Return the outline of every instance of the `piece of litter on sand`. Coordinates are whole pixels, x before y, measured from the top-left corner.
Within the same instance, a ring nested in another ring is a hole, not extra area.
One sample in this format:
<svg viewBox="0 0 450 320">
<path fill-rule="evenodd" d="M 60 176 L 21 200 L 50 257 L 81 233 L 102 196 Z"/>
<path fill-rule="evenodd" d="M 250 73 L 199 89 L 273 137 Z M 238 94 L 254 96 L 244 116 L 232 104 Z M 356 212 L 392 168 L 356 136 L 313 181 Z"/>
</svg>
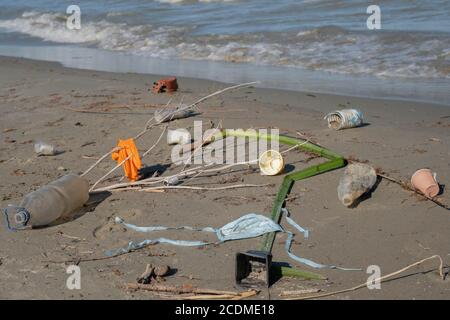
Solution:
<svg viewBox="0 0 450 320">
<path fill-rule="evenodd" d="M 41 155 L 49 156 L 54 155 L 58 154 L 57 153 L 55 146 L 51 144 L 41 141 L 39 141 L 34 144 L 34 149 L 36 153 L 36 154 Z"/>
<path fill-rule="evenodd" d="M 156 94 L 159 93 L 166 92 L 170 92 L 168 93 L 174 92 L 178 90 L 178 86 L 177 79 L 176 77 L 169 77 L 171 78 L 166 78 L 158 80 L 158 81 L 153 83 L 152 91 Z"/>
<path fill-rule="evenodd" d="M 280 297 L 298 296 L 308 294 L 321 292 L 321 289 L 315 288 L 310 288 L 308 289 L 295 290 L 287 291 L 283 291 L 280 293 Z"/>
<path fill-rule="evenodd" d="M 429 169 L 425 168 L 417 170 L 412 176 L 411 179 L 411 185 L 417 190 L 418 190 L 428 198 L 432 198 L 436 197 L 439 193 L 440 189 L 439 185 L 436 180 L 437 175 Z"/>
<path fill-rule="evenodd" d="M 370 166 L 366 164 L 359 163 L 355 163 L 347 166 L 342 177 L 340 179 L 339 184 L 337 189 L 338 193 L 338 198 L 345 206 L 349 207 L 362 195 L 369 192 L 373 187 L 377 180 L 377 175 L 375 169 Z"/>
<path fill-rule="evenodd" d="M 20 230 L 35 227 L 47 226 L 61 217 L 69 218 L 73 214 L 87 202 L 89 198 L 89 183 L 86 179 L 74 174 L 68 174 L 26 195 L 18 206 L 10 205 L 4 210 L 4 216 L 8 229 L 13 230 Z"/>
<path fill-rule="evenodd" d="M 155 110 L 154 114 L 154 118 L 157 123 L 162 123 L 167 122 L 178 119 L 186 118 L 192 115 L 193 113 L 192 109 L 188 108 L 188 106 L 183 104 L 176 108 L 167 108 Z"/>
<path fill-rule="evenodd" d="M 326 265 L 314 262 L 314 261 L 294 255 L 291 251 L 291 247 L 294 236 L 292 232 L 284 230 L 280 225 L 264 215 L 253 213 L 249 213 L 227 224 L 220 228 L 207 227 L 203 228 L 195 228 L 188 226 L 173 227 L 157 226 L 140 227 L 132 224 L 127 223 L 120 217 L 115 217 L 115 222 L 135 231 L 147 233 L 156 231 L 175 230 L 185 230 L 201 232 L 215 233 L 218 239 L 216 242 L 194 241 L 176 240 L 165 238 L 149 239 L 139 242 L 130 241 L 127 247 L 107 251 L 106 256 L 113 256 L 140 249 L 150 245 L 162 243 L 180 246 L 184 246 L 197 247 L 214 244 L 223 243 L 227 241 L 254 238 L 259 236 L 276 232 L 286 232 L 288 236 L 285 245 L 285 250 L 289 257 L 296 261 L 318 269 L 326 268 L 337 269 L 347 271 L 360 271 L 360 268 L 345 268 L 332 265 Z M 309 234 L 308 230 L 305 230 L 289 217 L 289 213 L 284 207 L 282 211 L 285 216 L 288 223 L 307 238 Z"/>
<path fill-rule="evenodd" d="M 362 111 L 355 109 L 342 109 L 344 110 L 339 110 L 329 113 L 324 118 L 328 123 L 328 127 L 335 130 L 339 130 L 344 129 L 357 127 L 362 125 L 364 121 Z"/>
<path fill-rule="evenodd" d="M 126 289 L 151 291 L 160 292 L 183 294 L 187 293 L 202 294 L 225 295 L 230 295 L 237 296 L 240 294 L 237 292 L 226 291 L 209 289 L 196 288 L 191 285 L 175 286 L 168 286 L 153 284 L 126 283 L 125 286 Z"/>
</svg>

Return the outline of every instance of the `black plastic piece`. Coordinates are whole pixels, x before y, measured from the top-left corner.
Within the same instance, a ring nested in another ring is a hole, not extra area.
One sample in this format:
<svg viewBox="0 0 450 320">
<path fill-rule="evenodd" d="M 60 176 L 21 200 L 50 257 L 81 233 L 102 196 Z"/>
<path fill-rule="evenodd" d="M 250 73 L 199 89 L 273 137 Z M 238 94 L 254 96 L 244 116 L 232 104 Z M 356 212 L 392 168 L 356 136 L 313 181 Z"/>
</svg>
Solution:
<svg viewBox="0 0 450 320">
<path fill-rule="evenodd" d="M 271 275 L 272 253 L 265 251 L 251 250 L 244 253 L 237 253 L 236 258 L 235 279 L 237 284 L 241 286 L 262 286 L 269 287 L 272 283 L 270 273 Z M 247 277 L 255 270 L 255 264 L 257 264 L 264 269 L 261 271 L 265 273 L 264 280 L 260 279 L 251 279 Z"/>
</svg>

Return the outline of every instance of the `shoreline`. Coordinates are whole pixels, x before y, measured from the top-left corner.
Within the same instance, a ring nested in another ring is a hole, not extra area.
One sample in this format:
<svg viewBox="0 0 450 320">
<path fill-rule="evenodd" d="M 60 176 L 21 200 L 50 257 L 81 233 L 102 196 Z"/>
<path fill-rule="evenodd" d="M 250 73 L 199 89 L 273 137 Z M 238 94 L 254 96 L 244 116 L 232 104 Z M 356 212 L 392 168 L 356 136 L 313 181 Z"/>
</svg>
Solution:
<svg viewBox="0 0 450 320">
<path fill-rule="evenodd" d="M 152 58 L 117 52 L 67 45 L 32 46 L 18 45 L 0 45 L 0 56 L 59 63 L 64 67 L 85 70 L 124 73 L 132 73 L 152 75 L 171 75 L 199 80 L 215 81 L 220 83 L 242 83 L 254 81 L 261 81 L 260 88 L 333 95 L 348 96 L 359 98 L 380 99 L 428 103 L 446 106 L 450 106 L 450 96 L 447 89 L 450 85 L 450 80 L 444 79 L 428 79 L 384 78 L 342 74 L 308 70 L 292 67 L 287 67 L 241 63 L 233 63 L 193 60 L 179 60 Z"/>
<path fill-rule="evenodd" d="M 257 168 L 242 167 L 221 176 L 202 177 L 194 181 L 196 185 L 223 186 L 237 183 L 270 184 L 266 187 L 221 191 L 169 190 L 162 193 L 129 191 L 113 193 L 73 220 L 45 228 L 20 232 L 0 232 L 0 299 L 159 299 L 163 297 L 146 292 L 129 292 L 122 288 L 124 283 L 135 281 L 148 264 L 166 264 L 178 271 L 167 279 L 166 285 L 192 285 L 197 287 L 235 291 L 234 276 L 235 253 L 258 248 L 261 238 L 227 242 L 221 245 L 196 248 L 156 245 L 108 260 L 81 262 L 81 290 L 68 290 L 65 286 L 67 278 L 65 261 L 103 257 L 106 251 L 126 246 L 129 241 L 161 237 L 189 240 L 212 240 L 206 235 L 168 231 L 145 235 L 129 231 L 114 223 L 114 216 L 136 225 L 220 227 L 250 212 L 269 215 L 284 174 L 271 177 L 260 175 Z M 79 174 L 117 144 L 117 140 L 127 138 L 140 132 L 156 108 L 170 101 L 189 103 L 227 86 L 219 82 L 178 77 L 179 91 L 173 94 L 153 94 L 150 90 L 158 75 L 130 73 L 117 73 L 68 68 L 57 63 L 0 56 L 0 173 L 3 183 L 0 187 L 0 207 L 19 203 L 24 195 L 70 172 Z M 380 168 L 393 178 L 408 181 L 415 169 L 431 167 L 442 185 L 450 184 L 450 143 L 448 136 L 450 125 L 450 111 L 447 106 L 421 102 L 373 99 L 261 88 L 246 88 L 215 97 L 198 106 L 198 115 L 169 123 L 171 128 L 191 128 L 195 119 L 215 126 L 221 121 L 224 128 L 279 128 L 282 135 L 305 136 L 347 158 L 366 160 L 375 168 Z M 297 267 L 325 275 L 330 280 L 322 282 L 283 278 L 271 288 L 271 298 L 263 289 L 256 299 L 279 299 L 282 291 L 315 288 L 331 292 L 364 282 L 369 275 L 364 272 L 370 265 L 379 265 L 383 275 L 435 254 L 441 255 L 448 266 L 449 212 L 385 180 L 381 180 L 371 194 L 354 208 L 346 208 L 339 202 L 336 189 L 343 170 L 339 169 L 295 184 L 288 205 L 292 218 L 311 233 L 308 239 L 297 236 L 292 248 L 293 253 L 320 263 L 363 268 L 363 272 L 347 272 L 326 269 L 316 270 L 291 261 L 284 251 L 285 235 L 277 235 L 273 250 L 274 261 L 288 262 Z M 346 299 L 449 299 L 447 281 L 440 281 L 433 264 L 429 263 L 413 272 L 382 284 L 382 290 L 360 290 L 329 298 Z M 339 131 L 329 130 L 323 117 L 328 111 L 355 106 L 363 111 L 367 126 Z M 163 139 L 142 162 L 149 166 L 170 163 L 171 148 Z M 36 157 L 33 146 L 35 140 L 44 140 L 66 151 L 55 156 Z M 299 152 L 286 153 L 286 162 L 296 171 L 318 162 Z M 153 128 L 138 144 L 139 151 L 146 151 L 161 136 L 161 128 Z M 117 164 L 109 158 L 88 175 L 91 184 Z M 101 186 L 119 182 L 123 173 L 119 171 Z M 450 204 L 450 193 L 445 189 L 439 200 Z M 171 166 L 160 174 L 168 175 L 181 169 Z"/>
</svg>

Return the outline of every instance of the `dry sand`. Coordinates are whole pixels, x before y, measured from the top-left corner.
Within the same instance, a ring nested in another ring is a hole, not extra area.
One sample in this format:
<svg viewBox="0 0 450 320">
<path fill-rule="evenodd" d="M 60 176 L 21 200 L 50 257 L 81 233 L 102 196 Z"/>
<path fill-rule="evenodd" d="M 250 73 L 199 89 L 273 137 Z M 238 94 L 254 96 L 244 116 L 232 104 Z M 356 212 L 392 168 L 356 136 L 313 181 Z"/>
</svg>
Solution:
<svg viewBox="0 0 450 320">
<path fill-rule="evenodd" d="M 146 263 L 168 264 L 178 272 L 167 279 L 166 284 L 187 284 L 214 289 L 234 290 L 234 257 L 236 252 L 259 248 L 260 239 L 237 241 L 204 248 L 183 248 L 166 245 L 157 245 L 112 259 L 80 263 L 82 290 L 67 290 L 65 261 L 103 257 L 106 250 L 123 246 L 130 240 L 145 239 L 143 235 L 113 225 L 113 216 L 119 216 L 138 225 L 182 225 L 219 227 L 249 212 L 269 213 L 282 176 L 265 177 L 244 168 L 233 173 L 194 182 L 214 186 L 236 183 L 272 183 L 271 187 L 208 192 L 176 190 L 163 193 L 123 192 L 114 193 L 74 221 L 37 230 L 18 232 L 0 231 L 0 299 L 133 299 L 157 299 L 162 297 L 146 292 L 128 292 L 121 287 L 126 282 L 132 282 L 144 271 Z M 117 139 L 133 136 L 141 130 L 157 105 L 165 104 L 169 98 L 191 102 L 227 85 L 203 80 L 179 79 L 180 90 L 175 95 L 153 94 L 148 91 L 158 75 L 120 74 L 64 68 L 58 64 L 11 58 L 0 58 L 0 146 L 1 206 L 19 203 L 24 195 L 68 172 L 80 173 L 117 143 Z M 283 133 L 295 136 L 298 131 L 344 156 L 366 160 L 394 177 L 407 181 L 416 168 L 429 167 L 438 173 L 438 179 L 444 186 L 450 179 L 450 107 L 416 102 L 380 100 L 252 88 L 224 94 L 201 104 L 197 117 L 174 121 L 170 127 L 191 127 L 194 120 L 223 121 L 224 128 L 279 127 Z M 450 212 L 420 198 L 392 183 L 382 180 L 370 197 L 351 209 L 346 208 L 338 201 L 336 189 L 342 169 L 295 183 L 288 206 L 294 220 L 310 230 L 310 240 L 297 236 L 293 249 L 295 253 L 322 263 L 365 268 L 370 265 L 379 265 L 383 275 L 431 255 L 440 254 L 448 264 L 450 257 Z M 382 284 L 381 290 L 363 289 L 333 297 L 340 299 L 449 299 L 450 282 L 439 280 L 435 261 L 410 270 L 394 280 Z M 280 291 L 314 288 L 330 291 L 346 288 L 367 281 L 366 272 L 349 272 L 334 270 L 319 270 L 330 279 L 326 281 L 306 281 L 284 278 L 270 289 L 270 299 L 279 298 Z M 369 126 L 334 132 L 326 127 L 323 114 L 343 107 L 356 107 L 364 111 Z M 36 157 L 32 143 L 39 139 L 54 143 L 66 152 L 56 156 Z M 170 162 L 170 148 L 162 141 L 144 161 L 148 166 Z M 276 237 L 273 253 L 275 261 L 292 262 L 283 251 L 285 234 Z M 157 235 L 188 240 L 213 239 L 208 236 L 183 232 L 161 232 Z M 143 151 L 153 144 L 162 130 L 156 128 L 137 143 Z M 293 152 L 286 159 L 298 170 L 307 166 L 307 156 Z M 89 177 L 92 183 L 115 164 L 107 159 Z M 67 108 L 92 110 L 100 113 L 76 113 Z M 446 189 L 440 199 L 450 204 L 450 193 Z M 269 299 L 269 292 L 263 289 L 258 298 Z M 109 183 L 119 180 L 118 173 Z"/>
</svg>

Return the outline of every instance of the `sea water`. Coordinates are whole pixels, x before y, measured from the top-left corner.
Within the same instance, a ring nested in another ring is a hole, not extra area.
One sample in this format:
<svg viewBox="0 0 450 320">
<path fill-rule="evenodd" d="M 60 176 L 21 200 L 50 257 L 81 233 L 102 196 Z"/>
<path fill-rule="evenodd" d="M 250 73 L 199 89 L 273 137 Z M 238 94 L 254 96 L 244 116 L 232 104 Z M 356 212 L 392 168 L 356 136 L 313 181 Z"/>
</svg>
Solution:
<svg viewBox="0 0 450 320">
<path fill-rule="evenodd" d="M 172 74 L 233 82 L 244 80 L 263 80 L 262 86 L 300 90 L 380 97 L 409 98 L 450 104 L 450 1 L 446 0 L 380 0 L 376 2 L 381 11 L 380 29 L 370 30 L 367 25 L 369 1 L 355 0 L 152 0 L 83 0 L 75 1 L 21 0 L 12 2 L 0 0 L 0 54 L 59 61 L 69 66 L 112 71 Z M 81 30 L 72 30 L 66 27 L 67 7 L 72 4 L 79 5 L 81 12 Z"/>
</svg>

